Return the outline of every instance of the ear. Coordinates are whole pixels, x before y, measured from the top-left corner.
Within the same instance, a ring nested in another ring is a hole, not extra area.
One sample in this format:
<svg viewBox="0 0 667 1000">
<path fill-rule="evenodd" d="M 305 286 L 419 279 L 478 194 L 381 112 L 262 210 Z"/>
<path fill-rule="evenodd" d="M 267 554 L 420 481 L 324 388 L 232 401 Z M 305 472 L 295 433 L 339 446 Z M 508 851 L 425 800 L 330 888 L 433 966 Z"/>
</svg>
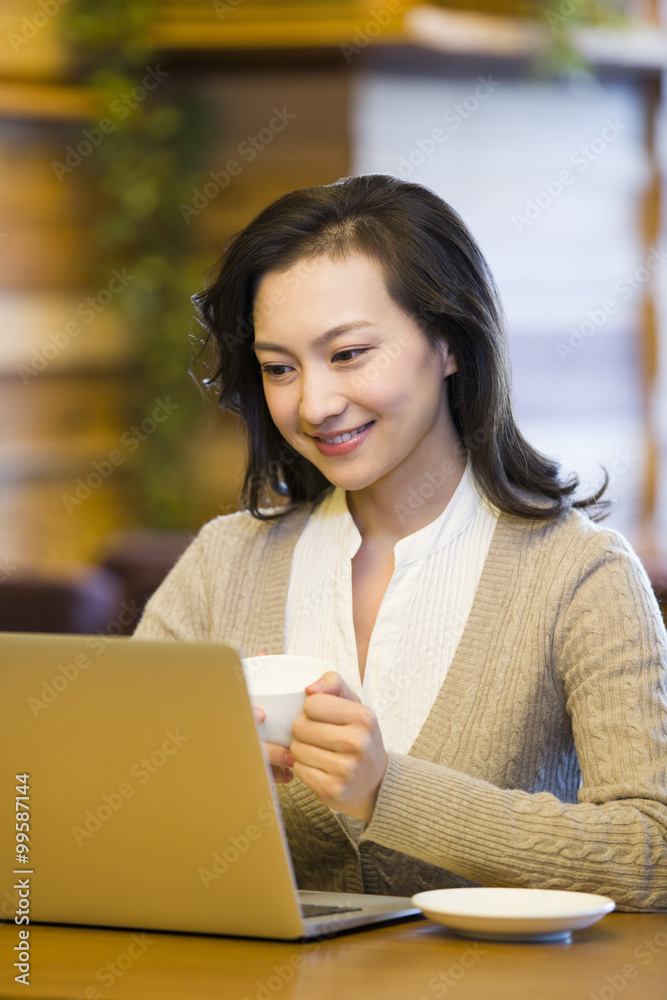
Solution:
<svg viewBox="0 0 667 1000">
<path fill-rule="evenodd" d="M 458 366 L 455 357 L 451 352 L 448 343 L 442 340 L 438 340 L 437 345 L 437 353 L 440 361 L 442 377 L 444 379 L 458 370 Z"/>
</svg>

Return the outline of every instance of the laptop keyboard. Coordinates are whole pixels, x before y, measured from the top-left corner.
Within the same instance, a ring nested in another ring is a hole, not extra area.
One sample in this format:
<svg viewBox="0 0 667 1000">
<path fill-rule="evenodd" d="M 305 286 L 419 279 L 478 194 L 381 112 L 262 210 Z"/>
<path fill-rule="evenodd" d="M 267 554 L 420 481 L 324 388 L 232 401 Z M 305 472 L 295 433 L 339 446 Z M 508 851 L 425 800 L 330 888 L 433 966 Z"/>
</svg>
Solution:
<svg viewBox="0 0 667 1000">
<path fill-rule="evenodd" d="M 304 917 L 317 917 L 336 914 L 341 914 L 361 911 L 361 907 L 349 907 L 325 905 L 306 904 L 302 904 L 301 909 Z"/>
</svg>

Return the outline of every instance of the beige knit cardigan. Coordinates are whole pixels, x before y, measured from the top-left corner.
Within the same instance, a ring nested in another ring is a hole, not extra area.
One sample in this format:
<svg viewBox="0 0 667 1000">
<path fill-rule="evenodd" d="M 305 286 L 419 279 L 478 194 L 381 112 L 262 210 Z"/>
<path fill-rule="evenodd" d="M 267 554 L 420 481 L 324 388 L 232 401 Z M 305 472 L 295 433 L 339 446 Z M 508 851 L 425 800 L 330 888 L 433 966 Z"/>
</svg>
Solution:
<svg viewBox="0 0 667 1000">
<path fill-rule="evenodd" d="M 334 815 L 298 778 L 278 790 L 297 878 L 300 887 L 408 895 L 424 889 L 466 885 L 538 887 L 596 892 L 612 896 L 621 909 L 667 911 L 667 636 L 648 579 L 638 559 L 624 539 L 573 510 L 551 524 L 500 516 L 464 632 L 442 687 L 408 755 L 391 754 L 373 817 L 357 846 Z M 148 604 L 135 636 L 171 640 L 226 640 L 247 654 L 282 652 L 286 602 L 292 552 L 311 509 L 310 505 L 274 521 L 262 522 L 244 513 L 214 519 L 201 531 Z"/>
</svg>

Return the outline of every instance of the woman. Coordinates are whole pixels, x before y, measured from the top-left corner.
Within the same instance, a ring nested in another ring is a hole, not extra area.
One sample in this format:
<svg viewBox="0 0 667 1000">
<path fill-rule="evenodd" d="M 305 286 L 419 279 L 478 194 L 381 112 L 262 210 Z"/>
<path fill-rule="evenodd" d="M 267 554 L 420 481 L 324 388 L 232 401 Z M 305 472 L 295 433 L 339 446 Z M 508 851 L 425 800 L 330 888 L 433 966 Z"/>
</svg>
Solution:
<svg viewBox="0 0 667 1000">
<path fill-rule="evenodd" d="M 427 188 L 372 174 L 287 194 L 263 211 L 227 248 L 214 281 L 197 299 L 204 325 L 218 344 L 220 403 L 240 414 L 248 433 L 249 457 L 243 492 L 246 511 L 207 524 L 148 605 L 136 634 L 145 638 L 225 639 L 247 652 L 306 652 L 327 659 L 337 667 L 311 686 L 289 750 L 268 747 L 300 887 L 408 895 L 423 889 L 475 884 L 573 889 L 609 894 L 625 909 L 667 910 L 667 637 L 645 573 L 623 537 L 594 523 L 604 512 L 600 494 L 575 501 L 576 477 L 563 482 L 557 465 L 534 450 L 519 433 L 512 415 L 502 315 L 492 277 L 478 248 L 457 214 Z"/>
</svg>

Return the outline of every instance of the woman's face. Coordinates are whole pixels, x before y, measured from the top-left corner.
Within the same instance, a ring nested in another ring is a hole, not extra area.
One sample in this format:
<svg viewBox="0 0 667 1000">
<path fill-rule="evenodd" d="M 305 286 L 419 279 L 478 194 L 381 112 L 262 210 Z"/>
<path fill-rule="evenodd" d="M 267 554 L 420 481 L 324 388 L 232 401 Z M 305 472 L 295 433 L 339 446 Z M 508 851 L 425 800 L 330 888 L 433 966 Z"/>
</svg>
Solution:
<svg viewBox="0 0 667 1000">
<path fill-rule="evenodd" d="M 265 396 L 273 421 L 286 441 L 322 472 L 330 482 L 352 492 L 383 482 L 402 485 L 447 459 L 454 435 L 447 400 L 446 377 L 457 369 L 445 343 L 433 348 L 416 323 L 389 296 L 379 263 L 363 254 L 354 254 L 345 259 L 318 258 L 301 260 L 287 270 L 267 272 L 259 282 L 254 304 L 255 352 L 261 367 Z"/>
</svg>

